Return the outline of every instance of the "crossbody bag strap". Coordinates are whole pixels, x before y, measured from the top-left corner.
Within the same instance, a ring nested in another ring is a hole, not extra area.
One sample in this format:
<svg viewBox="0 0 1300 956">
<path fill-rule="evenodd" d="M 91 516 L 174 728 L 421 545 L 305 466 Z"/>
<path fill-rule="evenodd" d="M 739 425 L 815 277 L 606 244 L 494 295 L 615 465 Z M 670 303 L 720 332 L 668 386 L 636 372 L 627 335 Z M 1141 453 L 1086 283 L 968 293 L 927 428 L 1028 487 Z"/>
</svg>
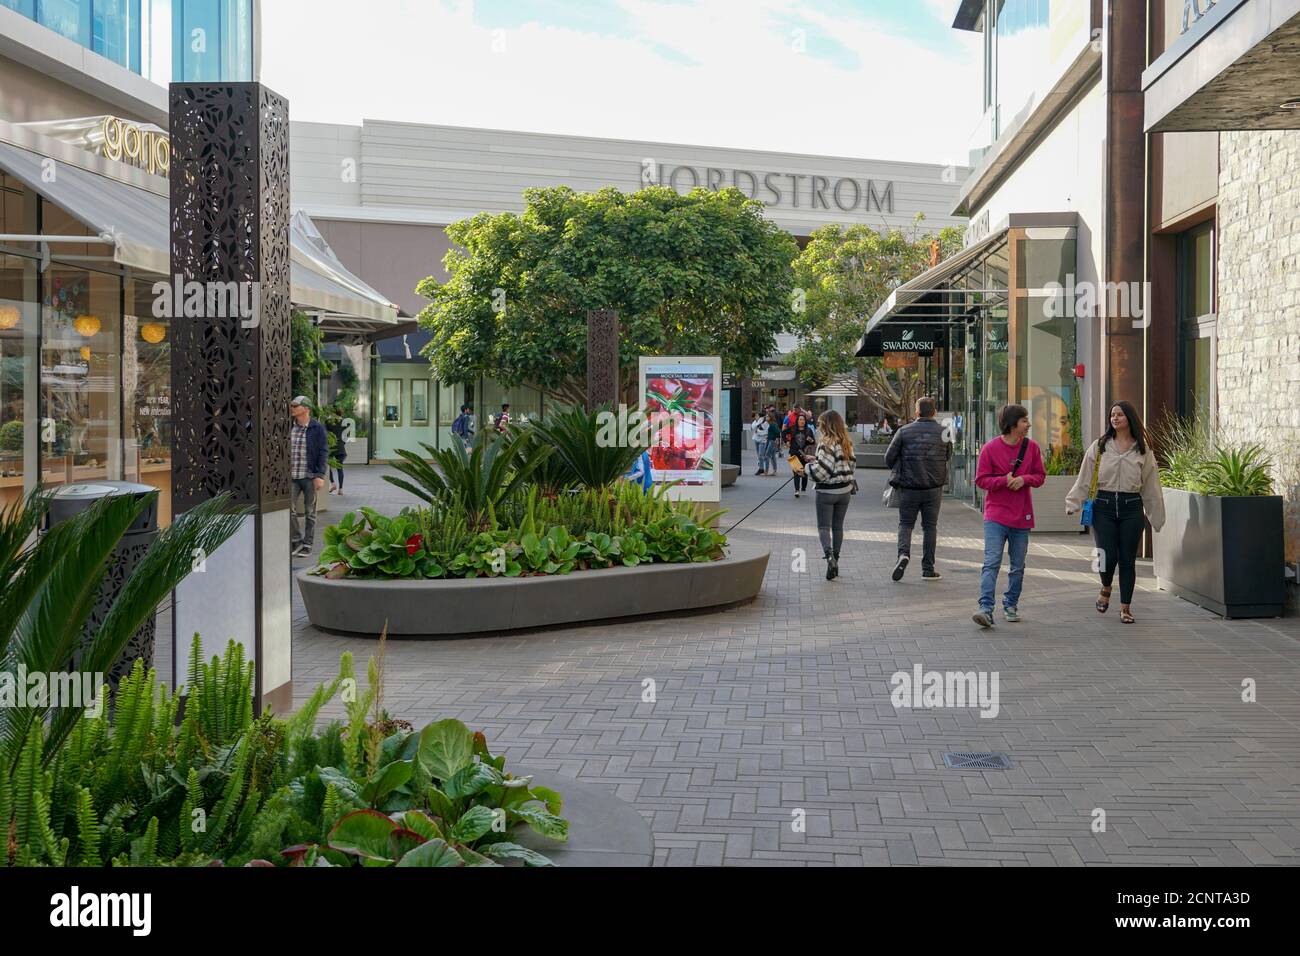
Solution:
<svg viewBox="0 0 1300 956">
<path fill-rule="evenodd" d="M 1014 477 L 1019 468 L 1023 463 L 1027 450 L 1029 439 L 1024 438 L 1020 446 L 1018 456 L 1014 464 L 1011 472 Z"/>
<path fill-rule="evenodd" d="M 1090 486 L 1089 499 L 1095 499 L 1097 493 L 1099 474 L 1099 465 L 1102 452 L 1099 440 L 1094 446 L 1094 467 Z"/>
</svg>

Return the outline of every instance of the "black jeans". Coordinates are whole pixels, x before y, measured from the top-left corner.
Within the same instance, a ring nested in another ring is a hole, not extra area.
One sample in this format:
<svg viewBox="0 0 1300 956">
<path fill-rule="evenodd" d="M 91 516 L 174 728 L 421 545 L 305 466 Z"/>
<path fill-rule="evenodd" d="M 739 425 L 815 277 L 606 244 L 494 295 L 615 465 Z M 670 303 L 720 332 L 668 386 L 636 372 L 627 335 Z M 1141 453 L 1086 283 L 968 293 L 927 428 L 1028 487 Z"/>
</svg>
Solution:
<svg viewBox="0 0 1300 956">
<path fill-rule="evenodd" d="M 337 468 L 330 467 L 331 479 L 335 484 L 337 488 L 341 491 L 344 485 L 344 470 L 342 464 Z"/>
<path fill-rule="evenodd" d="M 842 546 L 844 535 L 844 522 L 851 496 L 848 491 L 841 493 L 833 493 L 817 492 L 816 497 L 816 516 L 820 541 L 824 551 L 829 550 L 838 557 Z"/>
<path fill-rule="evenodd" d="M 1105 555 L 1100 571 L 1101 582 L 1106 589 L 1112 586 L 1115 569 L 1118 563 L 1120 585 L 1120 600 L 1123 605 L 1131 603 L 1136 581 L 1136 558 L 1145 524 L 1141 495 L 1136 493 L 1118 493 L 1099 490 L 1093 506 L 1093 531 L 1096 548 Z"/>
<path fill-rule="evenodd" d="M 794 489 L 796 493 L 802 492 L 806 492 L 808 488 L 808 479 L 806 470 L 802 473 L 796 473 L 793 478 Z"/>
<path fill-rule="evenodd" d="M 917 515 L 921 517 L 923 532 L 923 550 L 922 567 L 924 571 L 934 571 L 937 540 L 937 526 L 943 495 L 943 488 L 929 489 L 900 489 L 900 498 L 897 554 L 910 556 L 910 546 Z"/>
</svg>

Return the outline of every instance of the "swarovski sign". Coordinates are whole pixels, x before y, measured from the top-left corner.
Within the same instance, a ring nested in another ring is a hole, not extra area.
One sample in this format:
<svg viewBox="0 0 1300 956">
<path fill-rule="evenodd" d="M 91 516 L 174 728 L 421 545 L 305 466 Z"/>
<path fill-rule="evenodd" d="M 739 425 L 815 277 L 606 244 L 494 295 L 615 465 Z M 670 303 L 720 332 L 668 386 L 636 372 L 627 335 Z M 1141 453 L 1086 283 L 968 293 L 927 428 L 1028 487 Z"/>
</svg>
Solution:
<svg viewBox="0 0 1300 956">
<path fill-rule="evenodd" d="M 912 352 L 920 354 L 934 354 L 936 343 L 935 330 L 902 325 L 890 328 L 887 323 L 882 330 L 881 349 L 885 352 Z"/>
<path fill-rule="evenodd" d="M 894 213 L 894 183 L 848 177 L 835 177 L 813 174 L 782 173 L 683 165 L 672 166 L 647 160 L 642 162 L 641 177 L 643 185 L 666 185 L 679 190 L 701 187 L 714 191 L 729 187 L 736 188 L 749 198 L 759 200 L 770 206 L 784 205 L 790 208 L 827 209 L 834 207 L 846 212 L 861 210 Z"/>
</svg>

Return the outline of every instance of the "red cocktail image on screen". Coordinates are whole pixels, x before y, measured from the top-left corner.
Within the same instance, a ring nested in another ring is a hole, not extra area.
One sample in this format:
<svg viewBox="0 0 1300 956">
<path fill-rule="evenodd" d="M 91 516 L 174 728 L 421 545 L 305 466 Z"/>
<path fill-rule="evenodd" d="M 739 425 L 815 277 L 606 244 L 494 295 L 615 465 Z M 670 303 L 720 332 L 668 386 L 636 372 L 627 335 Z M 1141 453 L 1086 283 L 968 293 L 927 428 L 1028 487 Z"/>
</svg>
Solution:
<svg viewBox="0 0 1300 956">
<path fill-rule="evenodd" d="M 712 374 L 674 373 L 647 377 L 646 386 L 646 404 L 650 425 L 651 442 L 650 453 L 652 465 L 656 471 L 673 472 L 687 472 L 712 469 L 712 463 L 709 457 L 713 442 L 713 409 L 714 395 Z M 688 483 L 700 483 L 701 479 L 686 478 Z"/>
</svg>

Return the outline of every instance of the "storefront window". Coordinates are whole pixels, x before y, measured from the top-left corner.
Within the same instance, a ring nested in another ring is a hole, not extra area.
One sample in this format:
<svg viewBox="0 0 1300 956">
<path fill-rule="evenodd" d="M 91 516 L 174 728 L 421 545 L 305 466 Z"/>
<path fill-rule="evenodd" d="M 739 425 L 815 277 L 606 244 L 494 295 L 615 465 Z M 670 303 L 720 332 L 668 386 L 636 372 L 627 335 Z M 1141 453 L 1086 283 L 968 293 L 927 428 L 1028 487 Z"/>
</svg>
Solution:
<svg viewBox="0 0 1300 956">
<path fill-rule="evenodd" d="M 101 478 L 120 479 L 121 392 L 120 387 L 121 351 L 121 280 L 114 275 L 92 271 L 55 261 L 44 276 L 41 354 L 41 450 L 43 482 L 50 485 Z"/>
<path fill-rule="evenodd" d="M 1180 240 L 1179 271 L 1179 414 L 1186 417 L 1211 418 L 1214 413 L 1215 397 L 1214 393 L 1216 308 L 1214 303 L 1215 235 L 1213 224 L 1207 224 L 1182 236 Z"/>
<path fill-rule="evenodd" d="M 159 488 L 159 523 L 165 525 L 171 522 L 172 419 L 171 415 L 170 324 L 168 319 L 154 317 L 152 287 L 155 277 L 135 277 L 126 284 L 127 311 L 122 326 L 123 445 L 124 471 L 127 479 Z"/>
<path fill-rule="evenodd" d="M 70 40 L 84 46 L 90 46 L 91 8 L 90 0 L 38 0 L 37 18 L 40 23 Z"/>
<path fill-rule="evenodd" d="M 97 53 L 137 73 L 141 72 L 141 0 L 94 0 L 93 7 L 91 48 Z"/>
<path fill-rule="evenodd" d="M 0 507 L 7 507 L 25 493 L 26 461 L 30 452 L 34 454 L 38 424 L 26 411 L 25 398 L 35 393 L 36 376 L 34 359 L 38 317 L 37 294 L 37 261 L 24 257 L 0 254 Z"/>
</svg>

